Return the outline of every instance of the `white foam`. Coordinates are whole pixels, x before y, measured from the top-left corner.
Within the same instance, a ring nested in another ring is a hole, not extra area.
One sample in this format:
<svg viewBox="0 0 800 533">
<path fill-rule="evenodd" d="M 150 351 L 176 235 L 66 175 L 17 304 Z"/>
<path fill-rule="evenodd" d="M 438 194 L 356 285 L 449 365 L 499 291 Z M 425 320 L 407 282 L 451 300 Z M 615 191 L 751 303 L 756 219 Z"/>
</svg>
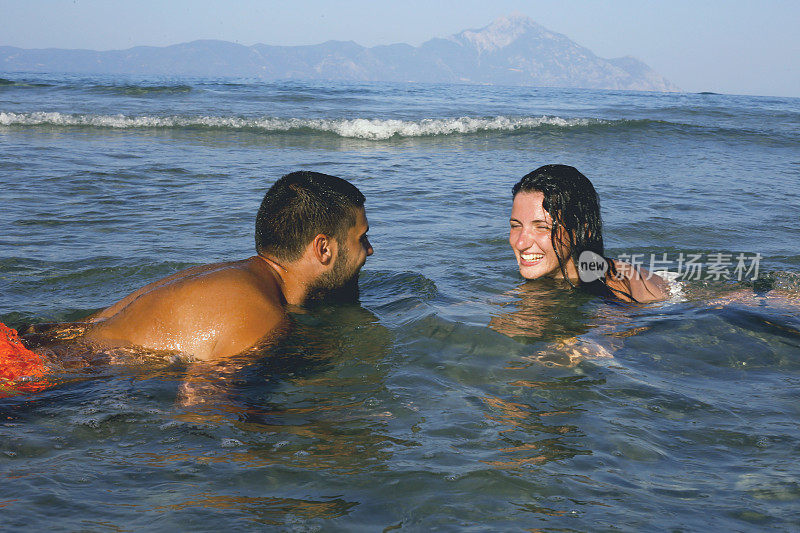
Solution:
<svg viewBox="0 0 800 533">
<path fill-rule="evenodd" d="M 671 293 L 667 299 L 667 301 L 671 303 L 676 303 L 686 301 L 686 297 L 683 288 L 683 282 L 678 279 L 681 276 L 676 272 L 668 271 L 654 271 L 651 273 L 661 277 L 665 280 Z"/>
<path fill-rule="evenodd" d="M 136 128 L 185 128 L 200 127 L 220 129 L 255 130 L 266 132 L 284 132 L 308 129 L 315 131 L 332 133 L 343 137 L 376 140 L 382 140 L 394 137 L 415 137 L 531 129 L 547 126 L 566 128 L 606 123 L 600 120 L 575 118 L 571 119 L 545 116 L 537 117 L 506 117 L 502 116 L 483 118 L 464 117 L 410 121 L 390 119 L 321 119 L 275 118 L 271 117 L 253 118 L 206 116 L 191 117 L 177 116 L 139 116 L 66 114 L 55 112 L 40 112 L 24 113 L 0 112 L 0 126 L 24 125 L 76 126 L 123 129 Z"/>
</svg>

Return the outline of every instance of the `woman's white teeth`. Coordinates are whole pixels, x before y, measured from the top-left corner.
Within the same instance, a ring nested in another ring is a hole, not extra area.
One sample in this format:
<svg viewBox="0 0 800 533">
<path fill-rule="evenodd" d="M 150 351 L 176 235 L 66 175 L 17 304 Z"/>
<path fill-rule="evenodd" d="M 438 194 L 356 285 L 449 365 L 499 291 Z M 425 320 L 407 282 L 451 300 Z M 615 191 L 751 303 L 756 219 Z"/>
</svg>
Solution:
<svg viewBox="0 0 800 533">
<path fill-rule="evenodd" d="M 538 260 L 544 257 L 544 254 L 538 254 L 534 253 L 536 254 L 521 254 L 522 259 L 526 261 L 533 261 Z"/>
</svg>

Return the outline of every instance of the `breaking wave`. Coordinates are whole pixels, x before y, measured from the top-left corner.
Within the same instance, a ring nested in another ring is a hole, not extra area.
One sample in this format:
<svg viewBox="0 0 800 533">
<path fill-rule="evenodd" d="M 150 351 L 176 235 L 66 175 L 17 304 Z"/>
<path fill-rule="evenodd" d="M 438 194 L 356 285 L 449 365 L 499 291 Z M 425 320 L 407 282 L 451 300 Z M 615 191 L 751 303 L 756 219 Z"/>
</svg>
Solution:
<svg viewBox="0 0 800 533">
<path fill-rule="evenodd" d="M 506 117 L 502 116 L 481 118 L 468 117 L 412 120 L 378 119 L 316 119 L 263 117 L 259 118 L 250 118 L 215 116 L 139 116 L 68 114 L 53 112 L 41 112 L 23 113 L 0 112 L 0 126 L 32 126 L 85 127 L 123 129 L 195 129 L 199 128 L 274 133 L 312 131 L 335 134 L 342 137 L 375 140 L 409 137 L 438 136 L 456 134 L 471 134 L 485 132 L 508 132 L 534 130 L 540 128 L 570 128 L 612 124 L 616 121 L 580 118 L 563 118 L 551 116 L 531 117 Z"/>
</svg>

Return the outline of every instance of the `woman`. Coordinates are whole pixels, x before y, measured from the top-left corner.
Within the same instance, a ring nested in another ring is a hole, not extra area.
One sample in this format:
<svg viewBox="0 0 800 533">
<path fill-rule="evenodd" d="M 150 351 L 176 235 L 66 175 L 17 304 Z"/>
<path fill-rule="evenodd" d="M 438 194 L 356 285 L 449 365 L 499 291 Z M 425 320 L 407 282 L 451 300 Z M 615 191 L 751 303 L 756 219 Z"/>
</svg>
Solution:
<svg viewBox="0 0 800 533">
<path fill-rule="evenodd" d="M 646 303 L 665 299 L 669 293 L 666 282 L 658 276 L 626 263 L 605 258 L 599 202 L 595 189 L 589 180 L 574 167 L 563 165 L 545 165 L 526 175 L 513 188 L 513 203 L 510 221 L 511 226 L 509 240 L 515 254 L 521 275 L 528 280 L 546 277 L 564 279 L 573 287 L 578 287 L 596 294 L 615 297 L 628 302 Z"/>
</svg>

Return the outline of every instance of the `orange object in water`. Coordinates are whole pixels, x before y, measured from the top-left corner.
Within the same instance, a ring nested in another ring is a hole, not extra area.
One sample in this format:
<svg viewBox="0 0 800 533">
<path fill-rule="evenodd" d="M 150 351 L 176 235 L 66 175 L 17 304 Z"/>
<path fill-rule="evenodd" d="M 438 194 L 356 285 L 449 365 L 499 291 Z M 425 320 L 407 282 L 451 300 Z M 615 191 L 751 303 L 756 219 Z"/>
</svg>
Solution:
<svg viewBox="0 0 800 533">
<path fill-rule="evenodd" d="M 17 332 L 13 329 L 0 322 L 0 391 L 35 392 L 45 388 L 50 384 L 44 378 L 47 369 L 43 363 L 41 357 L 24 346 Z"/>
</svg>

